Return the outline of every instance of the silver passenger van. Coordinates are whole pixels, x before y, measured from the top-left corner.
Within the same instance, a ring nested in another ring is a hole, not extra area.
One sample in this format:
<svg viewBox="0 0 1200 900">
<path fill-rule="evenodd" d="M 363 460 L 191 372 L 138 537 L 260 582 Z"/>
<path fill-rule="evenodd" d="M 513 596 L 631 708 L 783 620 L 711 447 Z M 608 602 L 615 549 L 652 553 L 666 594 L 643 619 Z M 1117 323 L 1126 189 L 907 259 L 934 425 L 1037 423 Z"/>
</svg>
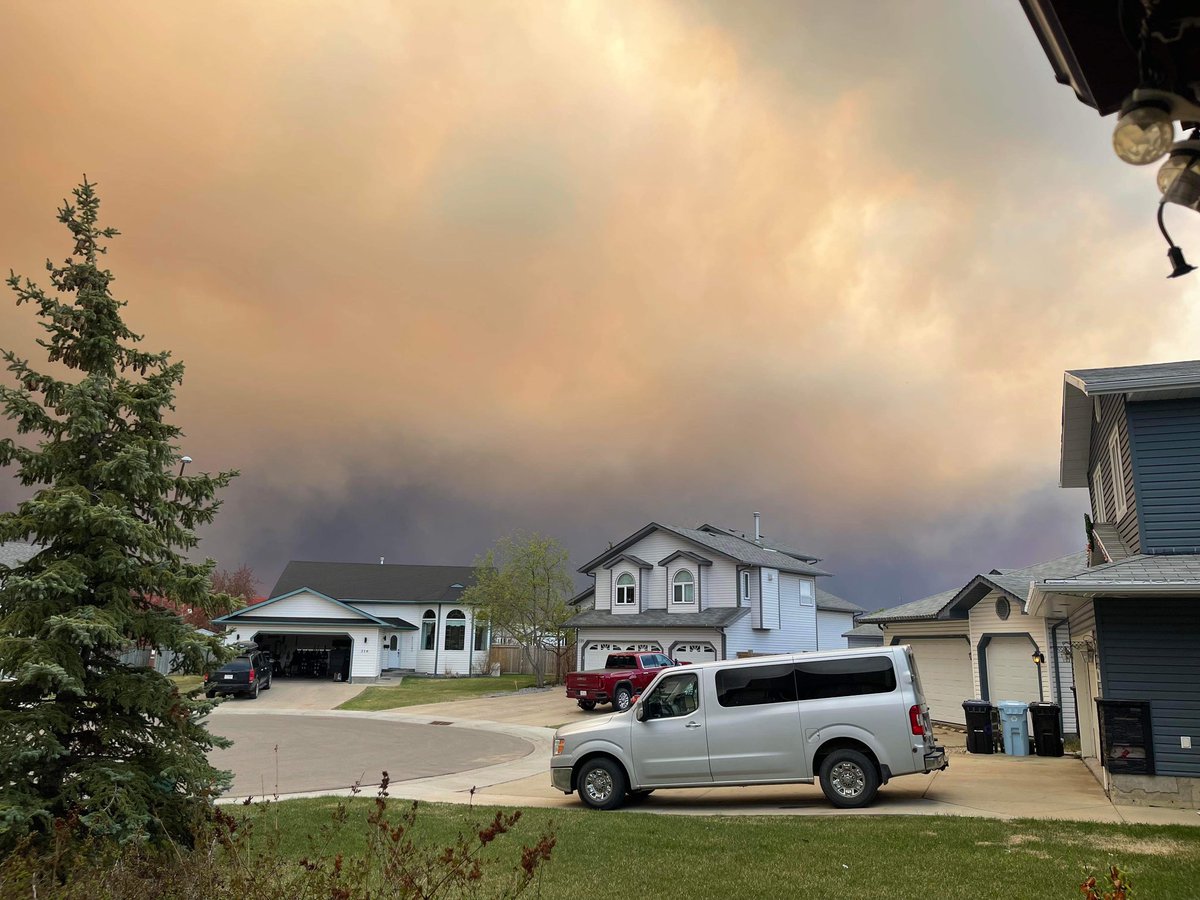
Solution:
<svg viewBox="0 0 1200 900">
<path fill-rule="evenodd" d="M 759 657 L 705 663 L 663 670 L 629 710 L 565 726 L 557 730 L 551 753 L 552 786 L 568 794 L 576 790 L 584 804 L 597 809 L 616 809 L 630 796 L 644 796 L 660 788 L 809 783 L 819 779 L 827 799 L 838 808 L 860 808 L 871 804 L 880 786 L 901 775 L 946 769 L 946 751 L 935 742 L 913 654 L 908 646 L 898 646 Z"/>
</svg>

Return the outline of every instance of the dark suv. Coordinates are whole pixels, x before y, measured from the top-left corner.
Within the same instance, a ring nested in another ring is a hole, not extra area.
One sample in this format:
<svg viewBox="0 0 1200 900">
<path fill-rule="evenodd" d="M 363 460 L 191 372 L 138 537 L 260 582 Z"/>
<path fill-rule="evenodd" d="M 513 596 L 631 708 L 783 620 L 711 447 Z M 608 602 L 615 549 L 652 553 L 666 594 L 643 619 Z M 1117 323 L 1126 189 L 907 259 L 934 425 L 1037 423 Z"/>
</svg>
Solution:
<svg viewBox="0 0 1200 900">
<path fill-rule="evenodd" d="M 269 690 L 272 684 L 272 664 L 270 655 L 262 651 L 255 650 L 241 654 L 228 662 L 215 672 L 205 674 L 205 692 L 207 697 L 212 698 L 218 694 L 246 694 L 256 699 L 260 690 Z"/>
</svg>

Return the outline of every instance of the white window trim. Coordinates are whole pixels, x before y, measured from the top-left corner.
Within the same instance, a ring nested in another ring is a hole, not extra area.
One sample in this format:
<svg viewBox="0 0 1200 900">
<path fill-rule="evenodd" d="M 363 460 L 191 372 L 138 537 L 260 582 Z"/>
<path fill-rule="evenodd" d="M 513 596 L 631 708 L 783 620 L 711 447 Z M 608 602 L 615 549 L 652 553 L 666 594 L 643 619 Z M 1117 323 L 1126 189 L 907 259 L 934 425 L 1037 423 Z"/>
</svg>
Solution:
<svg viewBox="0 0 1200 900">
<path fill-rule="evenodd" d="M 746 570 L 741 573 L 741 599 L 738 606 L 747 606 L 751 606 L 751 574 L 749 570 Z"/>
<path fill-rule="evenodd" d="M 1096 522 L 1105 522 L 1105 503 L 1103 490 L 1102 469 L 1098 460 L 1091 473 L 1091 486 L 1093 502 L 1093 513 Z"/>
<path fill-rule="evenodd" d="M 695 603 L 695 589 L 696 585 L 695 578 L 689 569 L 679 569 L 672 578 L 672 603 L 682 605 L 691 605 Z M 687 597 L 689 586 L 691 589 L 691 598 L 689 599 L 680 599 L 678 594 L 682 593 L 685 598 Z M 684 582 L 679 581 L 680 575 L 687 575 L 689 580 Z"/>
<path fill-rule="evenodd" d="M 624 572 L 618 575 L 615 584 L 614 605 L 624 607 L 636 605 L 636 580 L 630 573 Z M 628 578 L 631 583 L 624 585 L 620 584 L 621 579 Z M 628 599 L 622 600 L 622 592 L 627 590 L 628 595 Z"/>
<path fill-rule="evenodd" d="M 1114 429 L 1109 438 L 1109 459 L 1112 478 L 1114 497 L 1114 524 L 1126 515 L 1127 510 L 1126 491 L 1123 464 L 1120 449 L 1120 438 L 1119 431 Z"/>
</svg>

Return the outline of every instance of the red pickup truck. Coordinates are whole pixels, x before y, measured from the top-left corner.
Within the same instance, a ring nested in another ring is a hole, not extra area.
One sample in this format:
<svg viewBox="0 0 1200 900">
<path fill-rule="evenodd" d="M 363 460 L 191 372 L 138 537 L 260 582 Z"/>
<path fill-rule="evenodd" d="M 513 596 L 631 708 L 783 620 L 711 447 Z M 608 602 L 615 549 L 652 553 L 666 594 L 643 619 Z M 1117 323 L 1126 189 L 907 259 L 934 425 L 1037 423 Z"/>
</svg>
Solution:
<svg viewBox="0 0 1200 900">
<path fill-rule="evenodd" d="M 598 703 L 612 703 L 615 710 L 624 711 L 631 705 L 633 697 L 641 693 L 654 677 L 664 668 L 677 665 L 664 654 L 651 652 L 639 653 L 611 653 L 607 658 L 604 669 L 590 672 L 573 672 L 567 675 L 566 684 L 567 697 L 575 699 L 583 710 L 593 710 Z"/>
</svg>

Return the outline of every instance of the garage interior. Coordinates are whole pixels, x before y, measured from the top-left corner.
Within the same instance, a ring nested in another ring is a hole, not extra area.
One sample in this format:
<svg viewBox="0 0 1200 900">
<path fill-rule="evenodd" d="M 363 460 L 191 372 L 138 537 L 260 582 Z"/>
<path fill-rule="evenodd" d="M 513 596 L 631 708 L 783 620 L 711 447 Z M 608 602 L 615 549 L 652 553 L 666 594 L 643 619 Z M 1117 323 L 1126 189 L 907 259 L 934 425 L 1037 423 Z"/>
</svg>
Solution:
<svg viewBox="0 0 1200 900">
<path fill-rule="evenodd" d="M 304 678 L 348 682 L 350 678 L 351 652 L 352 642 L 350 636 L 343 634 L 288 634 L 259 632 L 253 639 L 260 648 L 271 654 L 273 665 L 273 676 L 283 678 Z"/>
</svg>

